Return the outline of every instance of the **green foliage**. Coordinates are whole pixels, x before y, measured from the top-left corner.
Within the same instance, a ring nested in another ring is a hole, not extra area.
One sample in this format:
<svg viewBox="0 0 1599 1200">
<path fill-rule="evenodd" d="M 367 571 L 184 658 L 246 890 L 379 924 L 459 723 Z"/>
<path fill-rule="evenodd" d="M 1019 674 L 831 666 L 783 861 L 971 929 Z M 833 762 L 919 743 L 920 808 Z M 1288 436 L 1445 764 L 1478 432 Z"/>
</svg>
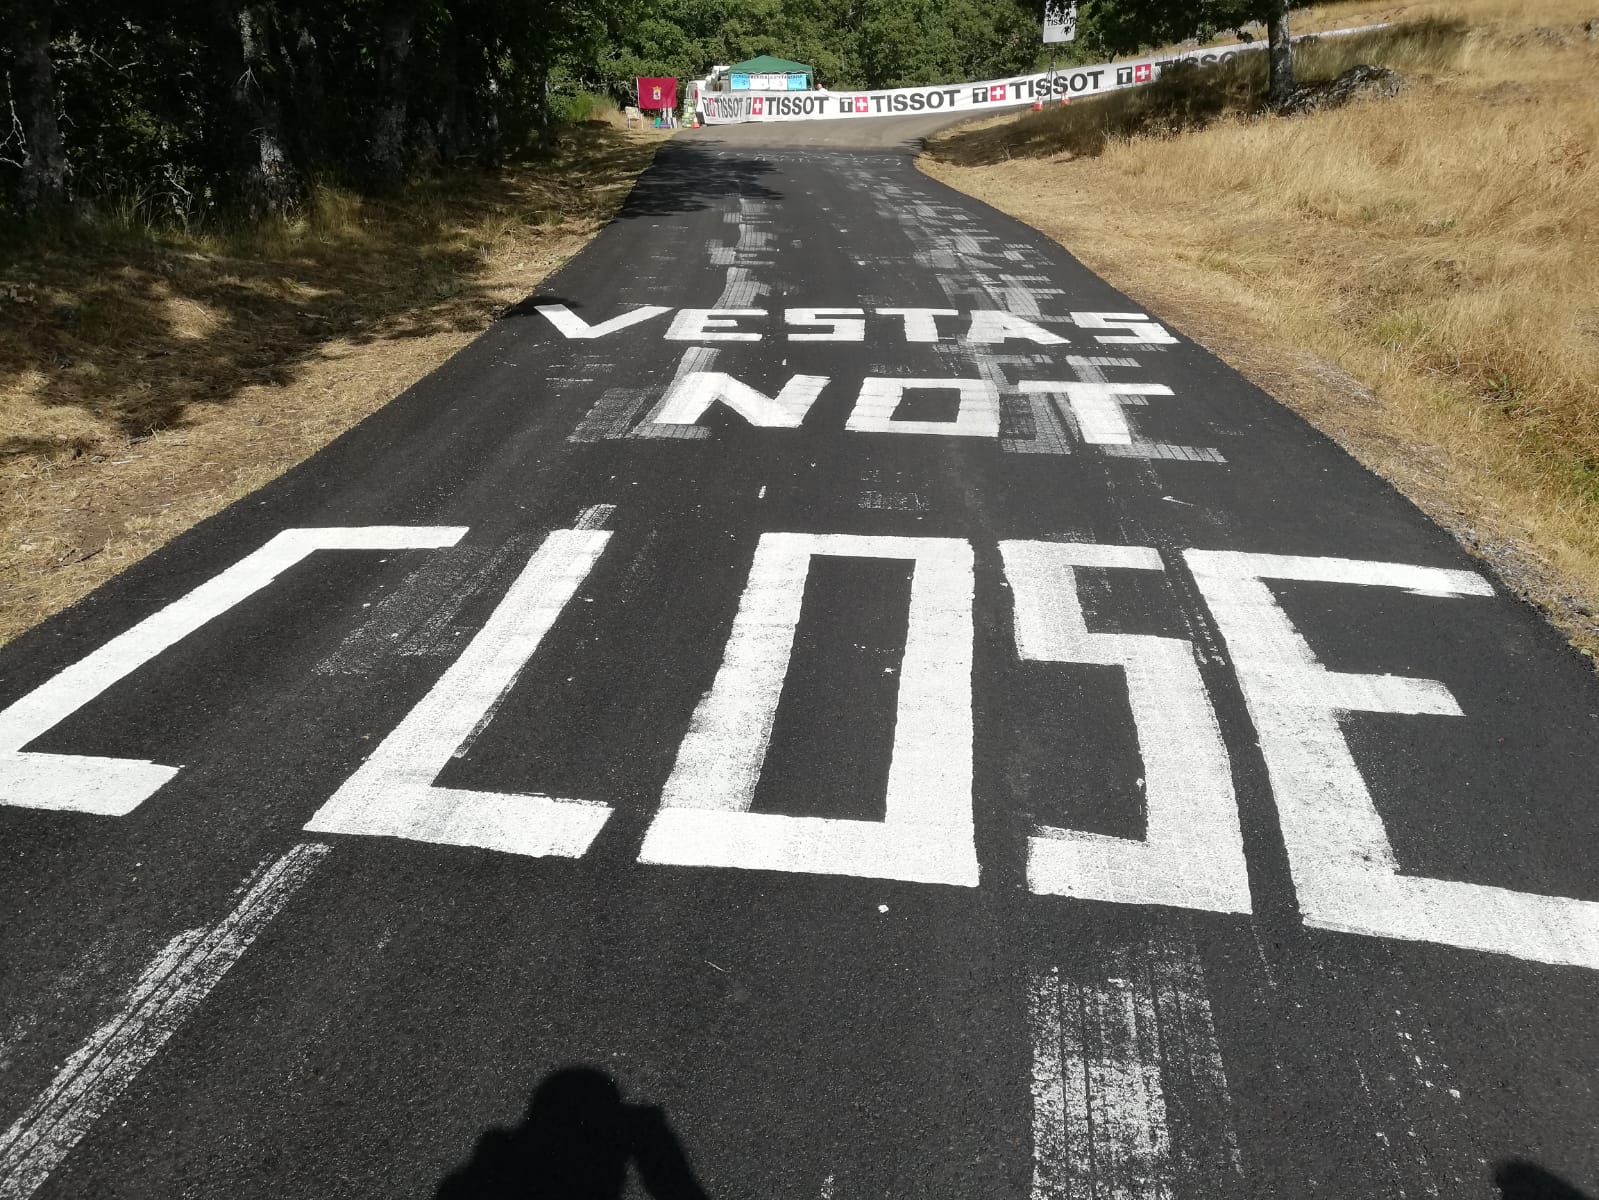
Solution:
<svg viewBox="0 0 1599 1200">
<path fill-rule="evenodd" d="M 1219 33 L 1234 31 L 1266 19 L 1272 6 L 1271 0 L 1085 0 L 1080 10 L 1078 41 L 1080 52 L 1092 57 L 1120 55 L 1191 39 L 1209 40 Z"/>
<path fill-rule="evenodd" d="M 393 185 L 411 173 L 455 165 L 487 165 L 542 141 L 555 122 L 589 119 L 601 102 L 630 103 L 636 75 L 702 78 L 712 67 L 767 53 L 811 63 L 821 86 L 887 87 L 992 77 L 1030 68 L 1040 56 L 1037 0 L 471 0 L 353 0 L 331 5 L 302 0 L 127 0 L 101 5 L 52 0 L 0 0 L 0 30 L 46 27 L 53 80 L 20 69 L 28 51 L 19 35 L 0 40 L 0 111 L 55 112 L 68 196 L 80 211 L 138 208 L 144 219 L 189 224 L 232 209 L 254 213 L 295 206 L 315 178 L 370 191 Z M 23 212 L 29 171 L 42 175 L 21 121 L 0 129 L 0 214 Z"/>
</svg>

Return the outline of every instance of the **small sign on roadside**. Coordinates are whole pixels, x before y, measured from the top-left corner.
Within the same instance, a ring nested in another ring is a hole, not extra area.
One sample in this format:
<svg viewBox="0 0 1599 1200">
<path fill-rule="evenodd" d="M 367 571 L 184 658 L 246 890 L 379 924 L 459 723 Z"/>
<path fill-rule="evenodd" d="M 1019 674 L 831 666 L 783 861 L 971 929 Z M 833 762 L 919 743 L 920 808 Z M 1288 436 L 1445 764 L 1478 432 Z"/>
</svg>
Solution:
<svg viewBox="0 0 1599 1200">
<path fill-rule="evenodd" d="M 1046 44 L 1071 42 L 1075 40 L 1078 15 L 1078 0 L 1044 0 L 1043 41 Z"/>
</svg>

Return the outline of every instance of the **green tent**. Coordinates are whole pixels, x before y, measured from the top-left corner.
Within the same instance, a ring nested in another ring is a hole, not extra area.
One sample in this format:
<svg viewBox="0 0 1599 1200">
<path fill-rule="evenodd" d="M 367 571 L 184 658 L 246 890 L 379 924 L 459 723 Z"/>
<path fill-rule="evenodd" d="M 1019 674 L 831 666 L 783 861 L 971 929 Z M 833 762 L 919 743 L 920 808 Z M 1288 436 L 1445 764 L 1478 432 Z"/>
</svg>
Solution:
<svg viewBox="0 0 1599 1200">
<path fill-rule="evenodd" d="M 801 74 L 805 76 L 807 89 L 814 85 L 814 70 L 812 66 L 768 55 L 762 55 L 733 65 L 728 70 L 728 75 L 767 75 L 782 74 L 786 75 Z"/>
</svg>

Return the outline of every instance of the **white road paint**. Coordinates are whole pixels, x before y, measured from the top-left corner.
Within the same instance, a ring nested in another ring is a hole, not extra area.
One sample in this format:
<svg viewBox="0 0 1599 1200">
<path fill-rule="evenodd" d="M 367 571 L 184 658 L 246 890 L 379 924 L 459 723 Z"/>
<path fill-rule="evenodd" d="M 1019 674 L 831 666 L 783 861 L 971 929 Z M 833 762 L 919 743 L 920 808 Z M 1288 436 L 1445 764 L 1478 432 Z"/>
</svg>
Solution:
<svg viewBox="0 0 1599 1200">
<path fill-rule="evenodd" d="M 487 723 L 600 556 L 611 534 L 601 530 L 558 530 L 550 533 L 478 634 L 438 682 L 304 827 L 311 832 L 395 837 L 440 844 L 471 846 L 531 856 L 582 856 L 611 814 L 608 805 L 535 794 L 506 793 L 437 787 L 433 782 L 446 765 Z"/>
<path fill-rule="evenodd" d="M 1144 313 L 1071 312 L 1072 321 L 1080 328 L 1093 330 L 1107 329 L 1124 331 L 1116 334 L 1095 334 L 1096 340 L 1101 344 L 1152 345 L 1176 344 L 1178 339 Z"/>
<path fill-rule="evenodd" d="M 1329 671 L 1319 663 L 1265 581 L 1288 580 L 1396 588 L 1434 597 L 1493 596 L 1492 585 L 1475 573 L 1370 561 L 1188 550 L 1185 557 L 1225 639 L 1262 745 L 1304 921 L 1314 927 L 1386 937 L 1434 942 L 1537 961 L 1599 969 L 1599 903 L 1401 873 L 1384 825 L 1338 722 L 1346 711 L 1458 717 L 1462 710 L 1444 684 L 1430 679 Z"/>
<path fill-rule="evenodd" d="M 798 428 L 828 382 L 825 376 L 795 375 L 772 397 L 723 372 L 689 372 L 678 379 L 648 419 L 649 425 L 692 426 L 716 403 L 722 404 L 755 426 L 770 428 Z"/>
<path fill-rule="evenodd" d="M 670 340 L 705 342 L 761 341 L 760 333 L 740 329 L 738 319 L 766 316 L 765 310 L 749 308 L 728 308 L 724 309 L 682 309 L 674 318 L 665 337 Z"/>
<path fill-rule="evenodd" d="M 567 339 L 590 339 L 599 338 L 637 325 L 671 311 L 671 307 L 647 305 L 591 325 L 581 317 L 571 311 L 565 304 L 553 303 L 534 306 Z"/>
<path fill-rule="evenodd" d="M 1067 399 L 1082 439 L 1087 444 L 1104 445 L 1115 444 L 1130 445 L 1135 441 L 1121 404 L 1120 397 L 1172 396 L 1172 389 L 1165 385 L 1150 383 L 1123 383 L 1115 382 L 1093 383 L 1038 380 L 1024 380 L 1018 386 L 1024 394 L 1063 395 Z"/>
<path fill-rule="evenodd" d="M 995 385 L 987 380 L 939 379 L 909 379 L 870 376 L 863 381 L 853 410 L 846 423 L 846 430 L 864 432 L 997 438 L 999 433 L 999 393 Z M 959 395 L 957 416 L 954 422 L 898 420 L 892 419 L 907 390 L 935 390 L 956 391 Z"/>
<path fill-rule="evenodd" d="M 672 382 L 665 394 L 658 397 L 654 405 L 632 430 L 623 429 L 614 436 L 630 435 L 635 437 L 686 440 L 703 440 L 710 438 L 711 432 L 708 428 L 694 424 L 667 424 L 660 420 L 662 412 L 673 399 L 675 390 L 691 374 L 709 372 L 723 352 L 713 347 L 692 345 L 685 348 L 675 369 Z M 635 413 L 646 405 L 641 403 Z"/>
<path fill-rule="evenodd" d="M 188 930 L 174 937 L 146 968 L 117 1013 L 105 1023 L 68 1059 L 51 1083 L 0 1138 L 0 1200 L 24 1200 L 33 1194 L 197 1009 L 231 967 L 313 873 L 332 847 L 304 842 L 259 871 L 245 885 L 242 896 L 228 914 L 211 927 Z"/>
<path fill-rule="evenodd" d="M 1144 770 L 1147 823 L 1144 841 L 1044 826 L 1028 842 L 1028 880 L 1034 892 L 1134 904 L 1156 904 L 1234 913 L 1251 912 L 1249 882 L 1228 756 L 1188 640 L 1155 636 L 1089 632 L 1077 589 L 1076 568 L 1164 570 L 1159 554 L 1150 548 L 1029 541 L 1000 542 L 1006 578 L 1014 595 L 1016 647 L 1021 660 L 1118 666 L 1124 673 Z"/>
<path fill-rule="evenodd" d="M 864 310 L 860 308 L 792 308 L 785 311 L 785 322 L 790 328 L 811 329 L 824 329 L 826 332 L 790 332 L 787 339 L 792 342 L 835 341 L 850 342 L 865 342 Z"/>
<path fill-rule="evenodd" d="M 976 344 L 998 344 L 1010 340 L 1025 340 L 1041 345 L 1063 345 L 1067 339 L 1044 328 L 1032 321 L 1003 310 L 975 310 L 970 315 L 970 323 L 964 340 Z"/>
<path fill-rule="evenodd" d="M 577 530 L 603 530 L 616 512 L 617 505 L 603 503 L 585 507 L 573 523 L 573 528 Z"/>
<path fill-rule="evenodd" d="M 155 613 L 31 691 L 0 712 L 0 803 L 22 807 L 119 816 L 129 813 L 172 778 L 180 768 L 146 761 L 98 756 L 22 752 L 26 746 L 131 673 L 207 623 L 256 593 L 318 549 L 363 551 L 447 548 L 457 543 L 467 530 L 461 527 L 370 526 L 366 527 L 286 530 L 231 567 Z"/>
<path fill-rule="evenodd" d="M 955 317 L 959 315 L 958 310 L 934 308 L 877 308 L 876 313 L 883 316 L 896 316 L 902 318 L 905 338 L 908 343 L 933 343 L 939 340 L 936 317 Z"/>
<path fill-rule="evenodd" d="M 1180 1200 L 1187 1196 L 1237 1194 L 1242 1183 L 1230 1096 L 1203 976 L 1191 937 L 1158 934 L 1153 945 L 1086 957 L 1073 968 L 1032 968 L 1029 981 L 1029 1021 L 1032 1037 L 1033 1200 Z"/>
<path fill-rule="evenodd" d="M 973 555 L 969 544 L 955 539 L 768 533 L 760 541 L 714 684 L 698 706 L 664 790 L 661 809 L 647 832 L 639 859 L 644 862 L 833 874 L 973 886 L 980 879 L 973 837 L 972 754 Z M 810 560 L 817 555 L 912 561 L 914 569 L 883 822 L 751 813 L 752 804 L 792 652 Z"/>
</svg>

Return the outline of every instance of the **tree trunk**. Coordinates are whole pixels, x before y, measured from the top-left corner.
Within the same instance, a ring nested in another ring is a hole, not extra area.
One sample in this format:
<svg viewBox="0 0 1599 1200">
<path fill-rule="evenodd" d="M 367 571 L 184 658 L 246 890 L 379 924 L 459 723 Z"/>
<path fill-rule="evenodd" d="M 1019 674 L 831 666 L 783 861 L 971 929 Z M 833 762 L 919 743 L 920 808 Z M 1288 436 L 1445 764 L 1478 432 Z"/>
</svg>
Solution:
<svg viewBox="0 0 1599 1200">
<path fill-rule="evenodd" d="M 225 11 L 237 41 L 236 73 L 230 86 L 231 122 L 230 155 L 236 164 L 232 172 L 235 195 L 250 215 L 258 218 L 287 211 L 301 195 L 300 181 L 285 149 L 280 106 L 275 91 L 275 74 L 267 43 L 271 30 L 263 5 L 230 0 Z"/>
<path fill-rule="evenodd" d="M 395 187 L 403 180 L 405 171 L 405 140 L 409 94 L 407 64 L 411 53 L 413 32 L 418 10 L 417 0 L 400 0 L 385 6 L 381 22 L 380 67 L 383 94 L 375 113 L 368 151 L 368 162 L 374 181 L 384 187 Z"/>
<path fill-rule="evenodd" d="M 53 3 L 49 0 L 36 0 L 20 7 L 12 37 L 15 94 L 24 141 L 19 199 L 23 211 L 32 215 L 58 209 L 66 203 L 68 163 L 57 117 L 57 101 L 50 47 Z"/>
<path fill-rule="evenodd" d="M 458 24 L 452 24 L 440 66 L 440 73 L 444 98 L 437 122 L 436 143 L 438 154 L 445 166 L 452 165 L 471 150 L 471 138 L 466 107 L 466 88 L 462 80 L 462 53 L 463 35 Z"/>
<path fill-rule="evenodd" d="M 1289 21 L 1289 0 L 1268 0 L 1267 22 L 1269 66 L 1269 81 L 1268 100 L 1273 105 L 1281 105 L 1291 97 L 1295 89 L 1295 82 Z"/>
<path fill-rule="evenodd" d="M 288 117 L 286 129 L 298 161 L 303 166 L 322 162 L 324 145 L 325 97 L 320 47 L 303 10 L 297 8 L 288 14 L 286 25 L 281 25 L 281 56 L 290 82 L 286 94 Z"/>
</svg>

